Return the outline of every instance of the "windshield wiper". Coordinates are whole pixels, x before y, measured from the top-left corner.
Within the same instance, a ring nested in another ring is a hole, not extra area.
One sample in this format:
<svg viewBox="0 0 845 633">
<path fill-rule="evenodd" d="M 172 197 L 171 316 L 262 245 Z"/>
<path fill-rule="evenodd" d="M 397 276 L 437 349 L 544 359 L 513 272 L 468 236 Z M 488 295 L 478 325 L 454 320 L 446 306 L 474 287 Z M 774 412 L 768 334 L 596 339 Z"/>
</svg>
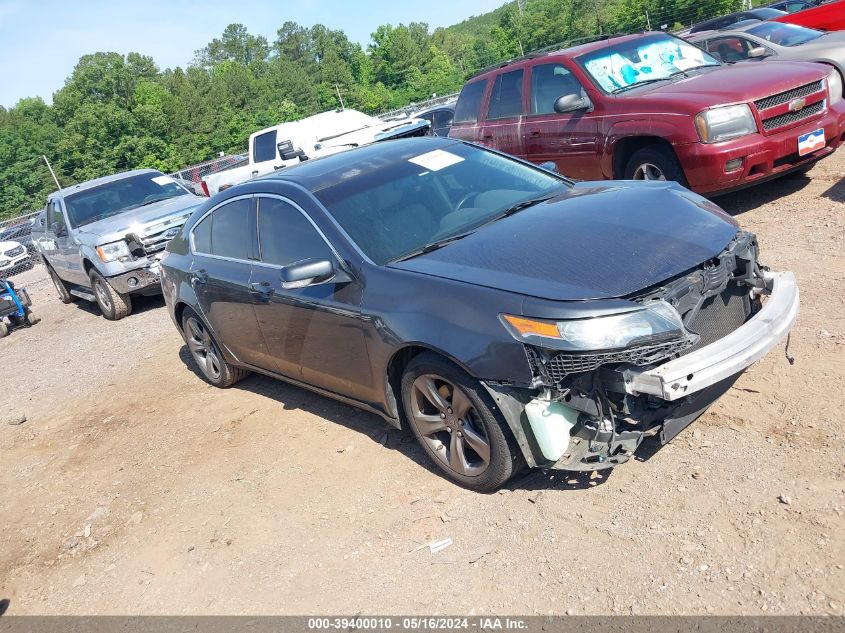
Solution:
<svg viewBox="0 0 845 633">
<path fill-rule="evenodd" d="M 439 249 L 453 242 L 461 239 L 475 232 L 476 229 L 471 230 L 438 240 L 430 242 L 405 254 L 391 260 L 391 263 L 404 261 Z"/>
<path fill-rule="evenodd" d="M 522 210 L 553 198 L 560 194 L 556 193 L 532 198 L 518 202 L 502 211 L 499 215 L 494 218 L 493 221 L 507 217 L 508 217 Z"/>
<path fill-rule="evenodd" d="M 691 71 L 696 70 L 703 68 L 707 68 L 714 67 L 718 66 L 718 64 L 700 64 L 702 65 L 692 66 L 692 67 L 674 72 L 669 75 L 670 79 L 680 75 L 687 76 L 687 73 Z"/>
<path fill-rule="evenodd" d="M 661 78 L 651 78 L 636 82 L 636 83 L 621 87 L 614 90 L 609 94 L 617 94 L 628 90 L 655 82 L 666 81 L 670 78 L 668 77 L 663 77 Z"/>
</svg>

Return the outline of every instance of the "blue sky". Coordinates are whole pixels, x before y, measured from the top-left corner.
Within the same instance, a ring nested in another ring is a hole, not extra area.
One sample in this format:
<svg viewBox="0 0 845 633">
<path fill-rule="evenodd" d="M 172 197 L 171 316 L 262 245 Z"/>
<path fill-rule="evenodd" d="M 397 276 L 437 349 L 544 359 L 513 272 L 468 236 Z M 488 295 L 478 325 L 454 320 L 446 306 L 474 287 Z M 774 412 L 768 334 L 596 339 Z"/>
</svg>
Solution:
<svg viewBox="0 0 845 633">
<path fill-rule="evenodd" d="M 366 44 L 378 24 L 418 21 L 427 22 L 431 28 L 448 25 L 501 6 L 505 0 L 430 0 L 423 2 L 360 0 L 206 0 L 195 2 L 183 0 L 0 0 L 0 105 L 9 107 L 25 96 L 40 96 L 50 103 L 53 92 L 61 87 L 81 55 L 97 51 L 138 52 L 152 56 L 161 68 L 188 65 L 195 51 L 221 34 L 226 25 L 235 22 L 245 24 L 250 32 L 274 39 L 276 30 L 288 19 L 306 26 L 322 23 L 331 28 L 342 28 L 352 40 Z"/>
</svg>

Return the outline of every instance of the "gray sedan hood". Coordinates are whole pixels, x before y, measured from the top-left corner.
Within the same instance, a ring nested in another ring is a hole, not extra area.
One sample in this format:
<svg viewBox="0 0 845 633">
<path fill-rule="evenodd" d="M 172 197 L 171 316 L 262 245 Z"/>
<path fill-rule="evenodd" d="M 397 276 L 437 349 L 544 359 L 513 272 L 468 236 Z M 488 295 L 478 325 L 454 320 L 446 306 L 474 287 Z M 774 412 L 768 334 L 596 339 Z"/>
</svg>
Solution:
<svg viewBox="0 0 845 633">
<path fill-rule="evenodd" d="M 580 182 L 562 195 L 490 224 L 462 239 L 437 250 L 388 266 L 550 300 L 582 300 L 624 297 L 695 268 L 722 251 L 739 230 L 735 221 L 712 202 L 671 182 Z"/>
</svg>

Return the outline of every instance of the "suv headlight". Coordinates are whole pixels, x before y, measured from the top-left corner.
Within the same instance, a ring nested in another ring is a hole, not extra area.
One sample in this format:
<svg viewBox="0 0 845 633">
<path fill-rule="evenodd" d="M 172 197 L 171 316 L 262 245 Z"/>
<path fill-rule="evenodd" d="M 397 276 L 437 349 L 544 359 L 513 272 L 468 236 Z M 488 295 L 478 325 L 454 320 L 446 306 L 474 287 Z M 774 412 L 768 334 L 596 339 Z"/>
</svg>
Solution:
<svg viewBox="0 0 845 633">
<path fill-rule="evenodd" d="M 742 104 L 715 108 L 703 111 L 695 117 L 695 125 L 702 142 L 707 143 L 713 143 L 736 138 L 757 132 L 757 125 L 750 108 L 747 104 Z"/>
<path fill-rule="evenodd" d="M 829 95 L 829 101 L 830 105 L 836 104 L 843 99 L 843 80 L 842 76 L 836 68 L 832 68 L 828 76 L 827 80 Z"/>
<path fill-rule="evenodd" d="M 117 260 L 130 259 L 131 255 L 126 242 L 121 240 L 96 247 L 96 251 L 101 260 L 105 263 L 111 262 Z"/>
<path fill-rule="evenodd" d="M 666 301 L 655 301 L 640 309 L 628 312 L 592 318 L 558 321 L 546 321 L 504 314 L 500 316 L 502 322 L 514 338 L 522 342 L 542 347 L 581 352 L 620 349 L 636 345 L 646 345 L 685 338 L 689 335 L 678 312 Z"/>
</svg>

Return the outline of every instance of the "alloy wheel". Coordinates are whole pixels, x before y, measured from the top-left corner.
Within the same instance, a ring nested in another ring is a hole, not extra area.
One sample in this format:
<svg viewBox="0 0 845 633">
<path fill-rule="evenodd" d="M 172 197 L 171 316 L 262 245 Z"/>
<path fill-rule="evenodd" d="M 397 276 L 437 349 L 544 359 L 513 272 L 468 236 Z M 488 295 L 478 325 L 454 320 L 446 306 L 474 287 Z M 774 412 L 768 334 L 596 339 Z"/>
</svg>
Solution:
<svg viewBox="0 0 845 633">
<path fill-rule="evenodd" d="M 660 168 L 652 163 L 642 163 L 634 170 L 633 177 L 634 180 L 666 181 L 666 176 Z"/>
<path fill-rule="evenodd" d="M 417 377 L 412 386 L 410 419 L 422 439 L 431 449 L 434 455 L 453 471 L 463 476 L 478 476 L 485 472 L 490 464 L 490 444 L 479 416 L 468 396 L 460 387 L 437 375 L 427 374 Z"/>
<path fill-rule="evenodd" d="M 186 321 L 186 336 L 189 349 L 195 361 L 201 370 L 210 380 L 215 381 L 220 379 L 222 365 L 217 347 L 204 325 L 194 317 L 189 317 Z"/>
<path fill-rule="evenodd" d="M 104 286 L 104 282 L 98 279 L 94 282 L 94 289 L 101 307 L 106 312 L 110 311 L 112 308 L 111 298 L 107 290 Z"/>
</svg>

